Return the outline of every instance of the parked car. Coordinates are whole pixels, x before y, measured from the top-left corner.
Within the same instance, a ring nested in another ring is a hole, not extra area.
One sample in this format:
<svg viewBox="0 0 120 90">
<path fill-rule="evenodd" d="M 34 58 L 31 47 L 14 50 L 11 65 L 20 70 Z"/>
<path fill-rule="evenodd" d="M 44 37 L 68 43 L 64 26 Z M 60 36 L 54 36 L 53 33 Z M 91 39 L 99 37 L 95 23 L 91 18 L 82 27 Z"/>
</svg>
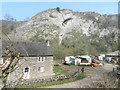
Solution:
<svg viewBox="0 0 120 90">
<path fill-rule="evenodd" d="M 92 68 L 93 67 L 100 66 L 99 64 L 95 63 L 91 63 Z"/>
</svg>

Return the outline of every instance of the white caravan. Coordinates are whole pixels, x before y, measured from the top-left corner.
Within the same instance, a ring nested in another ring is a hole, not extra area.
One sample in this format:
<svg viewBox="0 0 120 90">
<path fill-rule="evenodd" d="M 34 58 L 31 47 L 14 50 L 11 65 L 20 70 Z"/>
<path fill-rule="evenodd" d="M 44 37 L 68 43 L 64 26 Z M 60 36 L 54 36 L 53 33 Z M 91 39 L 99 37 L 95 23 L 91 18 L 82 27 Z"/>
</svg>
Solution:
<svg viewBox="0 0 120 90">
<path fill-rule="evenodd" d="M 73 56 L 69 56 L 65 57 L 65 64 L 75 64 L 75 57 Z"/>
<path fill-rule="evenodd" d="M 91 57 L 86 55 L 84 56 L 77 56 L 75 59 L 75 65 L 91 65 L 92 61 Z"/>
</svg>

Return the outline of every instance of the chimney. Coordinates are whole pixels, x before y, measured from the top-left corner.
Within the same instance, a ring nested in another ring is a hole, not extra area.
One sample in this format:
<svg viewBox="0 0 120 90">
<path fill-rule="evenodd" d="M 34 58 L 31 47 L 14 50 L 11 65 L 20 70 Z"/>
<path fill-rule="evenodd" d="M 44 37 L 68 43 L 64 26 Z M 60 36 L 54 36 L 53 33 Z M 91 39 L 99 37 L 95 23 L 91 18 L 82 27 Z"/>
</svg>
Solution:
<svg viewBox="0 0 120 90">
<path fill-rule="evenodd" d="M 47 46 L 50 46 L 50 41 L 48 40 L 46 40 Z"/>
</svg>

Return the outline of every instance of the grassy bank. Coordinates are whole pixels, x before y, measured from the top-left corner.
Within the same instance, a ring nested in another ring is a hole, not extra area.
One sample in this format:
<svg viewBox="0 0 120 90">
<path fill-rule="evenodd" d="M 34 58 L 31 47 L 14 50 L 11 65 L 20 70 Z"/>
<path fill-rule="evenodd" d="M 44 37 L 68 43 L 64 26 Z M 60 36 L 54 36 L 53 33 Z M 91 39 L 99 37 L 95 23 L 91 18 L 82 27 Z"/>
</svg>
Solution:
<svg viewBox="0 0 120 90">
<path fill-rule="evenodd" d="M 53 71 L 56 75 L 53 76 L 64 75 L 72 74 L 66 70 L 62 67 L 64 65 L 60 65 L 58 66 L 54 66 Z"/>
<path fill-rule="evenodd" d="M 85 73 L 81 73 L 79 77 L 72 79 L 60 81 L 55 81 L 47 83 L 42 84 L 38 84 L 26 86 L 21 86 L 16 88 L 29 88 L 42 87 L 55 85 L 67 83 L 76 81 L 82 79 L 86 77 L 86 74 Z"/>
</svg>

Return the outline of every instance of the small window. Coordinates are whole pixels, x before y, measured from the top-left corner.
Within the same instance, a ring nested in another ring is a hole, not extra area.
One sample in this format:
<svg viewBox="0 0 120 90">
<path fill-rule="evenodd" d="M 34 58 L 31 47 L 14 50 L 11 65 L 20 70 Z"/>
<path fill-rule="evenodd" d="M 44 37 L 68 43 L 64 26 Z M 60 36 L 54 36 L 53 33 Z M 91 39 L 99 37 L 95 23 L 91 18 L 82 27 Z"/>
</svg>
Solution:
<svg viewBox="0 0 120 90">
<path fill-rule="evenodd" d="M 40 71 L 40 67 L 38 67 L 38 71 Z"/>
<path fill-rule="evenodd" d="M 38 57 L 38 61 L 40 62 L 44 62 L 45 61 L 45 57 Z"/>
<path fill-rule="evenodd" d="M 38 71 L 40 72 L 44 72 L 44 67 L 38 67 Z"/>
</svg>

